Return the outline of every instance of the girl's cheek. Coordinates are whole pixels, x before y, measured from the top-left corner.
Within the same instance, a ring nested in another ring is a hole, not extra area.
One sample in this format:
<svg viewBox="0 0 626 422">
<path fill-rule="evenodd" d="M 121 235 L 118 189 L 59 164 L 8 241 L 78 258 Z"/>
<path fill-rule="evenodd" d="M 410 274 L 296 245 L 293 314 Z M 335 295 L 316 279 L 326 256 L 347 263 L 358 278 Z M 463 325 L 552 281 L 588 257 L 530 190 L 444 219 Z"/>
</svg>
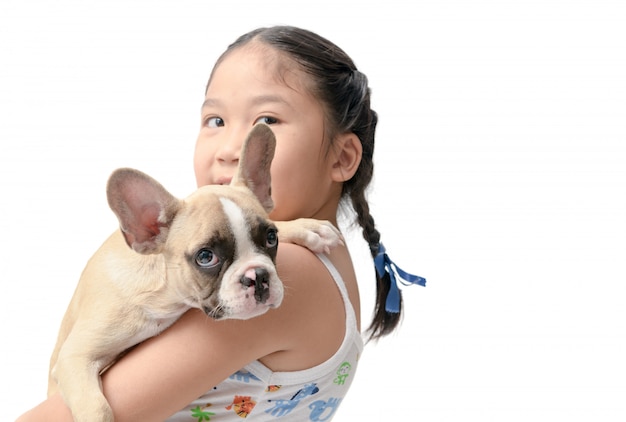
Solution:
<svg viewBox="0 0 626 422">
<path fill-rule="evenodd" d="M 193 162 L 196 181 L 198 187 L 203 186 L 209 184 L 208 178 L 210 167 L 209 161 L 196 151 L 194 155 L 194 162 Z"/>
<path fill-rule="evenodd" d="M 201 165 L 208 165 L 212 154 L 210 147 L 209 148 L 210 143 L 205 141 L 199 138 L 195 145 L 194 154 L 194 164 Z"/>
</svg>

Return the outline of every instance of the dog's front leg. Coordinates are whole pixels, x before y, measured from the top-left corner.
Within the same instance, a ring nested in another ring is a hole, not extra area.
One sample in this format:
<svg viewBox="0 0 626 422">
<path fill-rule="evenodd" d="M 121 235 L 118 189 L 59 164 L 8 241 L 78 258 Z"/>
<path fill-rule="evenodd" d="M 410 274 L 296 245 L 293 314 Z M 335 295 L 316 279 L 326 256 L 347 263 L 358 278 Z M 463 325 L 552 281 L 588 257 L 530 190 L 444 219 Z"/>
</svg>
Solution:
<svg viewBox="0 0 626 422">
<path fill-rule="evenodd" d="M 329 221 L 306 218 L 301 218 L 296 220 L 275 222 L 278 228 L 279 238 L 281 242 L 294 243 L 303 246 L 316 253 L 329 253 L 331 248 L 344 244 L 343 237 L 340 231 Z"/>
<path fill-rule="evenodd" d="M 71 358 L 59 359 L 53 372 L 58 384 L 60 391 L 76 422 L 113 422 L 113 412 L 101 390 L 101 385 L 99 373 L 102 365 L 79 355 Z"/>
<path fill-rule="evenodd" d="M 76 330 L 68 336 L 61 349 L 57 361 L 52 371 L 52 375 L 55 379 L 62 396 L 72 413 L 75 422 L 113 422 L 113 412 L 101 390 L 100 372 L 108 362 L 106 357 L 96 357 L 98 348 L 93 346 L 98 343 L 94 341 L 97 336 L 94 331 L 90 331 L 91 335 L 85 336 L 78 335 Z"/>
</svg>

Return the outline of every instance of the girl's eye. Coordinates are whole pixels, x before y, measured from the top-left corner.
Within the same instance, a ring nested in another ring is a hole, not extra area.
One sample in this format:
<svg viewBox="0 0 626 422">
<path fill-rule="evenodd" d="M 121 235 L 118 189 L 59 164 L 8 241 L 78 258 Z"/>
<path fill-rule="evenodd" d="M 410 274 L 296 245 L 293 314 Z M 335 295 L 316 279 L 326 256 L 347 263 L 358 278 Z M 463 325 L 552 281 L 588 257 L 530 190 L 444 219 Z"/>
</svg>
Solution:
<svg viewBox="0 0 626 422">
<path fill-rule="evenodd" d="M 224 122 L 222 118 L 218 117 L 212 117 L 205 120 L 205 126 L 212 128 L 220 127 L 224 126 Z"/>
<path fill-rule="evenodd" d="M 262 116 L 256 120 L 254 124 L 261 123 L 267 124 L 268 125 L 275 124 L 279 121 L 277 119 L 272 117 L 266 116 Z"/>
</svg>

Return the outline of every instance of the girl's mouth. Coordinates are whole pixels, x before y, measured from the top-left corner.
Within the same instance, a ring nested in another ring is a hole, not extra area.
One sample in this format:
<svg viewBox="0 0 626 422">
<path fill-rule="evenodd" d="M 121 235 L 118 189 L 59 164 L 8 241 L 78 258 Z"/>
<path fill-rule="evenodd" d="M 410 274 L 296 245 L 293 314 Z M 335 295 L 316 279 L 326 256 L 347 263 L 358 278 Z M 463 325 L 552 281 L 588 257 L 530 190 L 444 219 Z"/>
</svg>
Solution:
<svg viewBox="0 0 626 422">
<path fill-rule="evenodd" d="M 231 183 L 232 177 L 219 177 L 215 182 L 215 184 L 222 185 L 228 185 Z"/>
</svg>

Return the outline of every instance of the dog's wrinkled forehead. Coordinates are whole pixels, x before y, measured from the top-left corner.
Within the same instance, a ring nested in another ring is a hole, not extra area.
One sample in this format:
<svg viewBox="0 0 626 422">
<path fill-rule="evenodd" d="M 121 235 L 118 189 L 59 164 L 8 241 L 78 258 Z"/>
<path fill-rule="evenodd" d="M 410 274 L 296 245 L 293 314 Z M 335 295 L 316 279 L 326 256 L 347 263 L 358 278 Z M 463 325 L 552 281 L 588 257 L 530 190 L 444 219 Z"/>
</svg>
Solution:
<svg viewBox="0 0 626 422">
<path fill-rule="evenodd" d="M 230 243 L 234 254 L 239 248 L 256 249 L 259 244 L 264 244 L 269 223 L 266 213 L 261 205 L 251 193 L 246 189 L 223 186 L 207 186 L 199 190 L 186 199 L 183 208 L 180 213 L 180 221 L 179 230 L 188 231 L 182 238 L 191 239 L 196 239 L 196 242 L 213 242 Z M 186 224 L 184 220 L 193 221 L 193 224 Z"/>
</svg>

